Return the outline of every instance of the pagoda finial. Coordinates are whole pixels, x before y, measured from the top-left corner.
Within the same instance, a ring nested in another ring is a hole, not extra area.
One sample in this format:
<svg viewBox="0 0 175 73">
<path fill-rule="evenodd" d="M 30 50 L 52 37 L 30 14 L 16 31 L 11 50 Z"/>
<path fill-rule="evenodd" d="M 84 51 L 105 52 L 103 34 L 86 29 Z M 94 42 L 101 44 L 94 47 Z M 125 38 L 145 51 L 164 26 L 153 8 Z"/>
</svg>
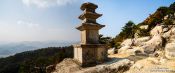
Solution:
<svg viewBox="0 0 175 73">
<path fill-rule="evenodd" d="M 82 10 L 84 10 L 88 8 L 96 10 L 95 9 L 99 7 L 95 4 L 90 2 L 89 2 L 83 4 L 82 5 L 80 8 Z"/>
<path fill-rule="evenodd" d="M 102 14 L 99 14 L 95 12 L 95 9 L 99 7 L 98 6 L 92 3 L 89 2 L 87 3 L 82 4 L 81 8 L 80 9 L 84 11 L 83 14 L 82 13 L 79 17 L 79 19 L 83 20 L 83 23 L 91 23 L 98 24 L 96 21 L 96 19 L 102 16 Z"/>
</svg>

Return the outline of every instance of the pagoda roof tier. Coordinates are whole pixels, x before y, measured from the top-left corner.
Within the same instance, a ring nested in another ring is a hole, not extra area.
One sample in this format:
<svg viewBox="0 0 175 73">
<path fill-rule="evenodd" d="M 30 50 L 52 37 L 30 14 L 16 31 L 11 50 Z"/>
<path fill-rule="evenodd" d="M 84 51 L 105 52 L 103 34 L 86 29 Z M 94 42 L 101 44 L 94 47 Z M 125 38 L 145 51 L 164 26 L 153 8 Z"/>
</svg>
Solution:
<svg viewBox="0 0 175 73">
<path fill-rule="evenodd" d="M 83 10 L 87 9 L 85 8 L 94 9 L 95 9 L 99 7 L 95 4 L 88 2 L 83 4 L 82 5 L 80 9 Z"/>
<path fill-rule="evenodd" d="M 98 30 L 106 26 L 104 25 L 97 24 L 91 23 L 81 23 L 83 24 L 75 28 L 81 31 L 84 30 Z"/>
<path fill-rule="evenodd" d="M 83 14 L 79 16 L 79 19 L 84 20 L 85 18 L 96 19 L 102 16 L 102 14 L 95 13 L 91 12 L 84 12 Z"/>
</svg>

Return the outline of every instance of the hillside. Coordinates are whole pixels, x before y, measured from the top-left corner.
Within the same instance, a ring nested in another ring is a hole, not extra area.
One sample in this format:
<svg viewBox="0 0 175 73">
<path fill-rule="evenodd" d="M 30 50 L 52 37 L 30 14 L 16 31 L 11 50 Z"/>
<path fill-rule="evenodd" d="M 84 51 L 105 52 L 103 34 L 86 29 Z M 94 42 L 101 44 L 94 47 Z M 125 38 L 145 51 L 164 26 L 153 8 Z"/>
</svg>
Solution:
<svg viewBox="0 0 175 73">
<path fill-rule="evenodd" d="M 163 6 L 158 8 L 155 12 L 156 13 L 150 14 L 150 16 L 148 17 L 142 22 L 138 24 L 135 24 L 135 23 L 131 21 L 127 22 L 125 26 L 123 27 L 121 32 L 117 35 L 116 36 L 113 40 L 114 42 L 112 43 L 116 43 L 111 47 L 120 48 L 120 45 L 123 41 L 124 40 L 128 38 L 141 37 L 147 36 L 151 35 L 149 33 L 155 26 L 160 24 L 161 25 L 174 25 L 175 21 L 174 20 L 175 7 L 175 3 L 172 4 L 168 7 Z"/>
<path fill-rule="evenodd" d="M 46 73 L 46 71 L 49 72 L 53 70 L 54 70 L 55 64 L 60 62 L 61 61 L 65 58 L 72 58 L 73 56 L 73 47 L 71 46 L 67 46 L 69 47 L 52 47 L 44 48 L 36 50 L 23 52 L 22 53 L 18 53 L 13 56 L 11 56 L 4 58 L 0 58 L 0 73 Z"/>
<path fill-rule="evenodd" d="M 174 47 L 175 39 L 175 2 L 168 7 L 162 7 L 158 8 L 156 12 L 152 14 L 145 20 L 141 23 L 137 25 L 133 26 L 137 28 L 129 28 L 135 31 L 133 31 L 127 32 L 130 33 L 134 33 L 129 36 L 134 36 L 132 37 L 127 37 L 120 41 L 120 46 L 117 50 L 118 53 L 110 56 L 115 57 L 120 57 L 123 55 L 127 58 L 131 60 L 135 61 L 135 62 L 126 73 L 162 73 L 160 72 L 167 73 L 174 73 L 175 71 L 175 45 Z"/>
<path fill-rule="evenodd" d="M 68 41 L 70 42 L 66 41 L 45 41 L 41 42 L 37 41 L 25 41 L 23 42 L 12 42 L 0 43 L 0 58 L 3 57 L 5 57 L 16 54 L 16 53 L 20 53 L 25 51 L 36 50 L 41 48 L 50 47 L 56 47 L 67 46 L 72 44 L 76 42 L 72 42 Z"/>
</svg>

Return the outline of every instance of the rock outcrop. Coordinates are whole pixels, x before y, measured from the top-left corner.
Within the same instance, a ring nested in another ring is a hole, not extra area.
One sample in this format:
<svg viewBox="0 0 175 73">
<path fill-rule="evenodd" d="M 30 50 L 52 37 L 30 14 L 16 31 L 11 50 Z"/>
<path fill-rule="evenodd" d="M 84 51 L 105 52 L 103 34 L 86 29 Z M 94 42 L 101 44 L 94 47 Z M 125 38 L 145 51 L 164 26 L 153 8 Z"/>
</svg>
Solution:
<svg viewBox="0 0 175 73">
<path fill-rule="evenodd" d="M 139 52 L 139 53 L 148 54 L 148 55 L 151 54 L 155 54 L 156 51 L 161 50 L 165 50 L 165 56 L 169 59 L 174 59 L 175 55 L 175 45 L 174 47 L 175 43 L 175 26 L 173 25 L 168 25 L 170 26 L 164 25 L 158 25 L 154 27 L 150 32 L 150 36 L 137 38 L 131 39 L 127 39 L 122 42 L 121 47 L 118 51 L 119 54 L 124 54 L 137 55 L 135 54 Z"/>
<path fill-rule="evenodd" d="M 175 43 L 168 43 L 165 48 L 165 54 L 166 52 L 165 56 L 169 59 L 175 59 Z"/>
<path fill-rule="evenodd" d="M 168 30 L 170 31 L 166 33 L 166 37 L 168 42 L 167 43 L 165 47 L 165 56 L 169 59 L 175 59 L 175 27 L 173 26 L 171 30 Z"/>
<path fill-rule="evenodd" d="M 108 49 L 108 54 L 111 55 L 109 54 L 114 54 L 115 52 L 115 48 L 112 48 Z"/>
<path fill-rule="evenodd" d="M 60 63 L 56 65 L 56 70 L 53 72 L 51 73 L 71 73 L 75 72 L 79 70 L 81 70 L 82 67 L 77 63 L 79 62 L 76 62 L 76 60 L 69 58 L 64 59 L 61 63 Z"/>
<path fill-rule="evenodd" d="M 138 61 L 132 66 L 130 68 L 127 72 L 123 72 L 126 73 L 174 73 L 175 71 L 175 61 L 171 60 L 168 60 L 164 58 L 158 58 L 148 57 L 150 58 L 143 59 Z"/>
<path fill-rule="evenodd" d="M 163 26 L 161 25 L 157 25 L 157 26 L 153 28 L 150 32 L 151 37 L 152 36 L 160 34 L 163 32 Z"/>
<path fill-rule="evenodd" d="M 150 54 L 154 53 L 155 51 L 163 47 L 162 46 L 163 41 L 161 35 L 157 34 L 158 35 L 154 35 L 149 41 L 145 42 L 145 45 L 141 46 L 144 50 L 145 53 Z"/>
<path fill-rule="evenodd" d="M 131 61 L 127 59 L 112 59 L 108 62 L 105 63 L 101 65 L 94 66 L 94 67 L 83 68 L 75 61 L 77 60 L 70 59 L 66 59 L 61 62 L 62 63 L 57 64 L 56 69 L 54 72 L 51 73 L 122 73 L 127 70 L 133 65 L 133 61 Z"/>
</svg>

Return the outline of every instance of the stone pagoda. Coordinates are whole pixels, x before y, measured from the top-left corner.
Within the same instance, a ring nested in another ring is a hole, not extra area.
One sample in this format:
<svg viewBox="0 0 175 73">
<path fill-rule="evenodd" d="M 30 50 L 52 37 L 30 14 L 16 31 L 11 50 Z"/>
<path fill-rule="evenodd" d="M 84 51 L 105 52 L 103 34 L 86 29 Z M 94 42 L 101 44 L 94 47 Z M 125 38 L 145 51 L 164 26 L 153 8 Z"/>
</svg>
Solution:
<svg viewBox="0 0 175 73">
<path fill-rule="evenodd" d="M 74 59 L 78 60 L 81 64 L 83 66 L 90 66 L 98 64 L 104 62 L 107 58 L 107 49 L 105 45 L 101 44 L 99 44 L 99 30 L 105 26 L 106 25 L 101 25 L 96 22 L 96 19 L 102 16 L 102 14 L 99 14 L 95 12 L 95 9 L 99 7 L 98 6 L 92 3 L 88 3 L 90 2 L 82 4 L 81 9 L 83 12 L 84 13 L 79 16 L 80 21 L 81 19 L 82 21 L 81 25 L 76 28 L 80 31 L 81 31 L 81 43 L 77 45 L 74 45 Z"/>
</svg>

